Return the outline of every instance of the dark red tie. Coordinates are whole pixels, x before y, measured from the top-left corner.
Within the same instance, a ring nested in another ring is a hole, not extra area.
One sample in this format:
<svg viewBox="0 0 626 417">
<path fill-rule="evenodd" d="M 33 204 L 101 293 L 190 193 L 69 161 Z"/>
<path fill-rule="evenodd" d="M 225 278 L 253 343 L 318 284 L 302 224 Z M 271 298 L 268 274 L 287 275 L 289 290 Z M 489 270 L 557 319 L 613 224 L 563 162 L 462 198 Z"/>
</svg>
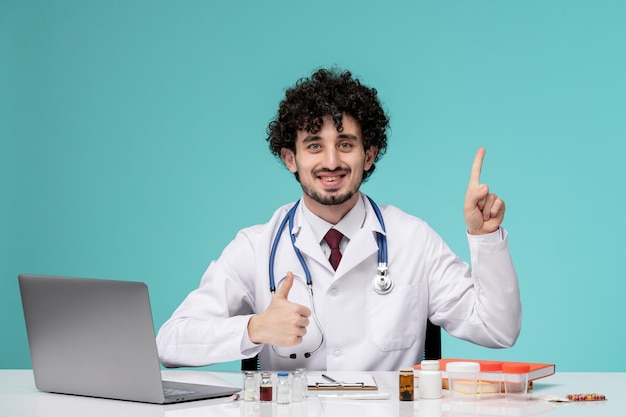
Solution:
<svg viewBox="0 0 626 417">
<path fill-rule="evenodd" d="M 330 263 L 334 270 L 336 270 L 341 260 L 342 255 L 340 251 L 339 246 L 340 242 L 343 237 L 342 233 L 335 229 L 330 229 L 325 236 L 324 239 L 327 243 L 331 249 L 331 253 L 329 259 Z"/>
</svg>

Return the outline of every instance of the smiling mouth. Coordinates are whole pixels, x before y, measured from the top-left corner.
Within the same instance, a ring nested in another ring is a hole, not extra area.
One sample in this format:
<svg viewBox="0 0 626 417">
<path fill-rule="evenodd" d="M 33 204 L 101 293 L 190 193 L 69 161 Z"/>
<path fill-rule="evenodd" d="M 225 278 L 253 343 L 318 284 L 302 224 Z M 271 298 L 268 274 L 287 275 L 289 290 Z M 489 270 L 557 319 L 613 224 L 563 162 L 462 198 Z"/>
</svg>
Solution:
<svg viewBox="0 0 626 417">
<path fill-rule="evenodd" d="M 328 191 L 334 191 L 338 189 L 343 183 L 350 173 L 350 170 L 346 169 L 339 169 L 333 170 L 321 169 L 314 173 L 315 177 L 324 188 Z"/>
<path fill-rule="evenodd" d="M 345 176 L 346 175 L 338 175 L 336 176 L 331 176 L 333 177 L 327 176 L 318 176 L 319 179 L 324 181 L 327 182 L 335 182 Z"/>
</svg>

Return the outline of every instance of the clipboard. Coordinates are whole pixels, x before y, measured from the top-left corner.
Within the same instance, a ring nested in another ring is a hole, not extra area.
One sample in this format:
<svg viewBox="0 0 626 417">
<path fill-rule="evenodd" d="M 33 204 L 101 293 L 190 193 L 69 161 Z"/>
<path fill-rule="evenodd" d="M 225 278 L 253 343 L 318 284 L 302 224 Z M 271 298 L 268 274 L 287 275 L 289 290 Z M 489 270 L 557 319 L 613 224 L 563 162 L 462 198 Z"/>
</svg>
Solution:
<svg viewBox="0 0 626 417">
<path fill-rule="evenodd" d="M 378 386 L 376 380 L 372 375 L 366 374 L 359 375 L 355 374 L 345 375 L 336 372 L 332 373 L 317 375 L 308 375 L 308 389 L 315 391 L 330 391 L 353 390 L 378 390 Z"/>
</svg>

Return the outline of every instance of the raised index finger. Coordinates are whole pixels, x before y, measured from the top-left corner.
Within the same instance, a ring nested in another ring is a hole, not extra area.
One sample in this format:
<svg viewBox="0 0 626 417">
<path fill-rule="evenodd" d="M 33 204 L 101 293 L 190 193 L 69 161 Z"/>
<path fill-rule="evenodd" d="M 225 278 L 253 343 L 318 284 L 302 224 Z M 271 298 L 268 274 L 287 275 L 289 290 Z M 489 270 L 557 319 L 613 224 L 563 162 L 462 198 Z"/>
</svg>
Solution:
<svg viewBox="0 0 626 417">
<path fill-rule="evenodd" d="M 482 168 L 482 164 L 485 153 L 485 148 L 480 147 L 475 156 L 471 169 L 470 184 L 479 185 L 480 176 Z"/>
</svg>

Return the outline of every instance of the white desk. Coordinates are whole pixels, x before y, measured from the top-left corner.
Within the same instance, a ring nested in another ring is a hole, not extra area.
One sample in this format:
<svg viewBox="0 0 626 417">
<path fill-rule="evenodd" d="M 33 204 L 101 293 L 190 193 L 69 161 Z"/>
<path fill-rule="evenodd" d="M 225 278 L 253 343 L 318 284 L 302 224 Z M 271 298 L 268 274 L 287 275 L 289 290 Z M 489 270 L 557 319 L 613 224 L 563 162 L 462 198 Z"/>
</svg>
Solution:
<svg viewBox="0 0 626 417">
<path fill-rule="evenodd" d="M 208 417 L 343 417 L 352 415 L 362 417 L 408 417 L 413 416 L 430 417 L 485 416 L 534 416 L 539 415 L 579 417 L 585 416 L 622 417 L 625 411 L 621 396 L 626 384 L 626 373 L 560 373 L 535 382 L 532 400 L 524 402 L 509 402 L 502 400 L 478 401 L 469 405 L 458 405 L 450 401 L 446 393 L 442 400 L 403 402 L 398 401 L 398 374 L 394 372 L 374 373 L 379 385 L 379 392 L 386 391 L 392 394 L 391 400 L 339 400 L 318 398 L 312 392 L 305 402 L 282 406 L 274 404 L 247 403 L 240 400 L 228 403 L 211 401 L 199 401 L 165 406 L 38 392 L 35 387 L 31 370 L 0 370 L 0 416 L 25 417 L 115 417 L 119 416 L 148 417 Z M 167 370 L 163 372 L 164 379 L 192 382 L 229 384 L 241 387 L 241 377 L 240 373 Z M 570 393 L 593 393 L 606 394 L 607 402 L 551 403 L 535 399 L 542 395 L 550 394 L 561 396 Z"/>
</svg>

